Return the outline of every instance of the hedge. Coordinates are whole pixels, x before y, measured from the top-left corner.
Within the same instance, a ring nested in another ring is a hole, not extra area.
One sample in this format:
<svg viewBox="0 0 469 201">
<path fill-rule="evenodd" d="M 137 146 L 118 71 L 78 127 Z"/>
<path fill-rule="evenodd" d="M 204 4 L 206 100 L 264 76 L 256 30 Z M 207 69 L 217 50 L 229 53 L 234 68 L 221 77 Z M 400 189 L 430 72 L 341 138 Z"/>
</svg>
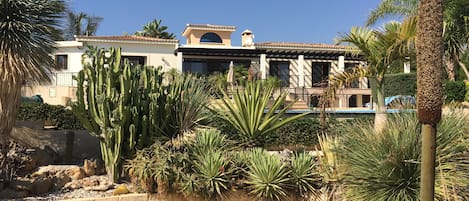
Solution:
<svg viewBox="0 0 469 201">
<path fill-rule="evenodd" d="M 466 86 L 464 82 L 465 81 L 446 81 L 444 84 L 444 92 L 445 102 L 453 102 L 451 101 L 459 102 L 463 102 L 465 98 L 466 94 Z"/>
<path fill-rule="evenodd" d="M 399 74 L 391 74 L 385 75 L 385 77 L 384 92 L 386 97 L 398 95 L 410 95 L 414 96 L 416 94 L 417 86 L 417 82 L 416 73 L 401 73 Z"/>
<path fill-rule="evenodd" d="M 469 81 L 467 81 L 465 82 L 466 90 L 465 101 L 469 102 Z"/>
<path fill-rule="evenodd" d="M 53 125 L 56 125 L 58 129 L 83 129 L 82 125 L 78 119 L 75 116 L 72 111 L 60 105 L 52 105 L 41 103 L 22 103 L 19 108 L 17 116 L 17 120 L 25 121 L 30 120 L 32 121 L 37 120 L 51 121 L 49 122 Z"/>
</svg>

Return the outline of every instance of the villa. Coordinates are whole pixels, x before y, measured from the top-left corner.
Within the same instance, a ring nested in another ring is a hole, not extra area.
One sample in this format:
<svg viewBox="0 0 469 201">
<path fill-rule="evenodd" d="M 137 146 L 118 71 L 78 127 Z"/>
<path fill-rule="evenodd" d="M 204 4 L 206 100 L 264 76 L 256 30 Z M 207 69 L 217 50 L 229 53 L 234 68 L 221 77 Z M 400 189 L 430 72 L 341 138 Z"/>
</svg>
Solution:
<svg viewBox="0 0 469 201">
<path fill-rule="evenodd" d="M 58 48 L 54 55 L 59 69 L 53 73 L 54 82 L 48 86 L 35 87 L 27 85 L 23 86 L 23 96 L 30 96 L 40 94 L 47 103 L 64 105 L 75 98 L 76 84 L 71 77 L 82 69 L 82 55 L 86 50 L 88 46 L 96 46 L 100 48 L 122 47 L 122 57 L 128 59 L 132 65 L 161 66 L 165 72 L 174 67 L 181 72 L 188 72 L 209 75 L 215 72 L 227 72 L 230 62 L 254 70 L 260 79 L 265 79 L 271 75 L 281 79 L 284 90 L 289 90 L 289 99 L 298 99 L 298 107 L 308 108 L 317 106 L 319 97 L 327 83 L 327 77 L 335 73 L 348 70 L 359 64 L 365 64 L 364 60 L 358 56 L 351 55 L 346 51 L 348 47 L 335 45 L 280 42 L 267 42 L 255 43 L 252 31 L 248 30 L 243 31 L 241 35 L 241 46 L 232 46 L 230 37 L 237 27 L 205 24 L 188 24 L 182 34 L 186 39 L 186 43 L 182 45 L 176 39 L 162 39 L 134 36 L 76 36 L 74 41 L 57 41 Z M 366 78 L 365 78 L 341 90 L 334 106 L 340 108 L 363 107 L 365 103 L 370 102 L 370 90 Z"/>
</svg>

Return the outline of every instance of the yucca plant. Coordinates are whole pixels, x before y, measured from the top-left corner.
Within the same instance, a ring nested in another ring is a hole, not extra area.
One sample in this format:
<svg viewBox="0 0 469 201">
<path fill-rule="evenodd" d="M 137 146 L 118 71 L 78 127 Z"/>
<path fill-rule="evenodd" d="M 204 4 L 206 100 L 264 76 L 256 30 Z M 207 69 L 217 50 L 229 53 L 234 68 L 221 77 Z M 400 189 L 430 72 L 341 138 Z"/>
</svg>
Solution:
<svg viewBox="0 0 469 201">
<path fill-rule="evenodd" d="M 220 150 L 216 150 L 214 151 L 209 151 L 202 155 L 197 156 L 194 163 L 195 179 L 195 183 L 197 191 L 203 195 L 208 198 L 221 197 L 223 193 L 228 189 L 232 171 L 229 165 L 229 159 L 226 158 L 226 154 Z"/>
<path fill-rule="evenodd" d="M 351 127 L 347 128 L 347 134 L 343 138 L 337 151 L 340 156 L 340 164 L 344 168 L 343 181 L 347 197 L 351 200 L 405 200 L 419 200 L 419 193 L 421 146 L 419 134 L 421 128 L 415 114 L 400 114 L 390 117 L 387 127 L 377 135 L 372 125 Z M 436 154 L 437 158 L 436 165 L 436 200 L 463 200 L 469 197 L 467 190 L 469 183 L 468 144 L 469 119 L 460 112 L 445 115 L 438 127 Z"/>
<path fill-rule="evenodd" d="M 287 193 L 290 181 L 289 176 L 290 172 L 286 164 L 281 162 L 280 158 L 274 155 L 270 155 L 264 151 L 259 150 L 255 150 L 250 153 L 250 160 L 247 164 L 247 180 L 244 182 L 248 185 L 249 193 L 253 195 L 262 200 L 281 200 L 287 197 Z"/>
<path fill-rule="evenodd" d="M 300 153 L 295 153 L 291 160 L 291 171 L 290 175 L 293 188 L 302 198 L 315 195 L 316 190 L 314 186 L 318 186 L 319 180 L 319 175 L 315 168 L 316 165 L 313 156 L 307 153 L 304 152 Z"/>
<path fill-rule="evenodd" d="M 204 156 L 207 152 L 212 151 L 221 150 L 226 152 L 227 151 L 231 149 L 231 144 L 225 135 L 221 134 L 219 130 L 213 129 L 203 129 L 197 132 L 194 141 L 190 146 L 191 148 L 191 152 L 195 155 Z"/>
<path fill-rule="evenodd" d="M 275 87 L 269 85 L 265 85 L 260 81 L 256 81 L 254 82 L 248 83 L 243 91 L 239 90 L 233 93 L 233 100 L 230 100 L 228 95 L 224 94 L 222 110 L 213 110 L 225 121 L 238 130 L 239 134 L 239 140 L 246 143 L 252 143 L 255 145 L 263 145 L 266 136 L 273 132 L 276 129 L 291 121 L 293 121 L 308 114 L 308 113 L 299 114 L 291 117 L 283 118 L 284 114 L 286 113 L 293 103 L 291 103 L 282 108 L 285 102 L 287 95 L 286 91 L 274 99 L 272 104 L 269 104 Z"/>
<path fill-rule="evenodd" d="M 210 199 L 220 198 L 229 187 L 232 175 L 232 167 L 230 158 L 227 153 L 231 148 L 231 144 L 226 138 L 226 136 L 221 134 L 218 130 L 212 129 L 204 129 L 202 130 L 198 130 L 194 139 L 188 147 L 189 154 L 191 160 L 189 161 L 190 167 L 183 175 L 180 186 L 182 191 L 186 194 L 190 194 L 195 193 L 201 195 L 205 198 Z"/>
</svg>

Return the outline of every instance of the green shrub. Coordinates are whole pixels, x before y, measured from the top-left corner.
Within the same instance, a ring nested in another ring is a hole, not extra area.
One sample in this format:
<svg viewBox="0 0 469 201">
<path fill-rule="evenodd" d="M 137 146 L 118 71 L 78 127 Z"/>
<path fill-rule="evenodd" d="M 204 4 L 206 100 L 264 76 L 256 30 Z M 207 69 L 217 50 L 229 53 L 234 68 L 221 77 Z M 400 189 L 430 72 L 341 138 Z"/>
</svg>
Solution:
<svg viewBox="0 0 469 201">
<path fill-rule="evenodd" d="M 321 133 L 320 124 L 318 119 L 314 118 L 303 118 L 290 122 L 281 127 L 272 133 L 272 135 L 268 136 L 266 142 L 266 147 L 276 146 L 283 145 L 294 145 L 313 146 L 317 144 L 318 142 L 317 138 L 317 134 Z"/>
<path fill-rule="evenodd" d="M 389 74 L 385 75 L 385 77 L 384 92 L 386 97 L 398 95 L 414 95 L 416 94 L 417 84 L 416 77 L 416 73 L 402 73 L 398 74 Z"/>
<path fill-rule="evenodd" d="M 347 197 L 351 200 L 419 200 L 419 192 L 421 145 L 420 135 L 421 129 L 415 114 L 402 114 L 400 115 L 389 116 L 386 127 L 380 134 L 376 134 L 372 126 L 355 126 L 347 128 L 347 135 L 343 135 L 341 143 L 338 150 L 341 166 L 344 167 L 343 182 Z M 468 144 L 469 119 L 459 111 L 446 114 L 438 126 L 437 141 L 436 185 L 435 192 L 437 200 L 463 200 L 469 196 L 467 189 L 469 182 L 469 168 L 467 162 L 469 158 L 467 154 Z"/>
<path fill-rule="evenodd" d="M 464 100 L 468 102 L 469 102 L 469 81 L 467 81 L 466 83 L 465 81 L 466 90 L 465 99 Z"/>
<path fill-rule="evenodd" d="M 444 89 L 445 103 L 446 101 L 448 103 L 453 101 L 457 102 L 463 102 L 466 94 L 466 87 L 464 82 L 462 81 L 448 81 L 444 83 Z"/>
<path fill-rule="evenodd" d="M 57 126 L 58 129 L 83 129 L 81 122 L 76 118 L 72 111 L 60 105 L 51 105 L 44 103 L 22 103 L 19 108 L 17 116 L 17 120 L 25 121 L 32 120 L 30 121 L 39 120 L 50 121 L 51 124 Z"/>
</svg>

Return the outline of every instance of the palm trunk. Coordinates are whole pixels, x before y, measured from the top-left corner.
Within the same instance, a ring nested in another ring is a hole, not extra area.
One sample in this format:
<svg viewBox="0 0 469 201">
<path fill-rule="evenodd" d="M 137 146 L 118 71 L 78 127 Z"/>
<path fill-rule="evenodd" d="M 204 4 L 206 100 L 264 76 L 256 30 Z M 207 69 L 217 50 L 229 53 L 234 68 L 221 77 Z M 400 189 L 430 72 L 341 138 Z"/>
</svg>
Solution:
<svg viewBox="0 0 469 201">
<path fill-rule="evenodd" d="M 19 84 L 17 80 L 16 82 L 11 78 L 7 78 L 1 82 L 0 85 L 3 88 L 0 91 L 0 139 L 0 143 L 4 145 L 4 148 L 8 149 L 8 144 L 11 132 L 16 120 L 17 112 L 19 105 L 21 93 L 21 84 Z M 1 151 L 7 151 L 6 149 Z"/>
<path fill-rule="evenodd" d="M 435 170 L 436 148 L 436 125 L 428 124 L 423 124 L 421 133 L 422 137 L 422 145 L 421 149 L 422 153 L 421 170 L 421 184 L 420 189 L 421 187 L 420 193 L 422 201 L 434 201 L 435 174 Z"/>
<path fill-rule="evenodd" d="M 417 108 L 418 106 L 417 114 L 419 121 L 422 125 L 422 153 L 420 188 L 420 199 L 423 201 L 433 201 L 435 189 L 435 165 L 436 141 L 436 127 L 441 118 L 442 106 L 442 78 L 441 67 L 443 64 L 443 44 L 442 40 L 443 24 L 443 0 L 420 0 L 418 8 L 418 17 L 416 46 L 417 54 Z"/>
<path fill-rule="evenodd" d="M 376 132 L 377 133 L 381 133 L 381 132 L 385 127 L 386 122 L 387 120 L 387 116 L 384 93 L 384 89 L 382 81 L 379 82 L 379 81 L 372 79 L 370 81 L 372 91 L 373 99 L 374 104 L 376 104 L 375 117 L 374 124 L 374 128 Z"/>
</svg>

